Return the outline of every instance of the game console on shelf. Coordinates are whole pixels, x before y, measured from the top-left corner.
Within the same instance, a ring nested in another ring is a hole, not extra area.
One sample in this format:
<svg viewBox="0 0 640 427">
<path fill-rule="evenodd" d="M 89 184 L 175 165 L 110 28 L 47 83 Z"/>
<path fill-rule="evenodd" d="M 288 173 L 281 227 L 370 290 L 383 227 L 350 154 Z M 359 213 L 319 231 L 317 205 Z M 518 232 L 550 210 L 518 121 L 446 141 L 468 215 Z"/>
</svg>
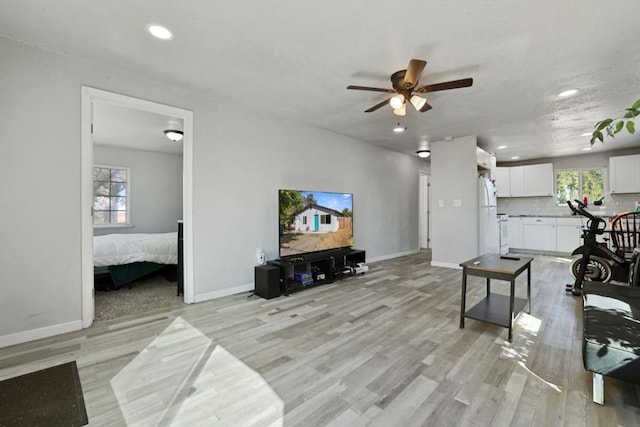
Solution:
<svg viewBox="0 0 640 427">
<path fill-rule="evenodd" d="M 363 274 L 367 272 L 368 272 L 369 268 L 368 267 L 365 263 L 358 263 L 351 267 L 350 266 L 351 274 L 354 275 Z"/>
</svg>

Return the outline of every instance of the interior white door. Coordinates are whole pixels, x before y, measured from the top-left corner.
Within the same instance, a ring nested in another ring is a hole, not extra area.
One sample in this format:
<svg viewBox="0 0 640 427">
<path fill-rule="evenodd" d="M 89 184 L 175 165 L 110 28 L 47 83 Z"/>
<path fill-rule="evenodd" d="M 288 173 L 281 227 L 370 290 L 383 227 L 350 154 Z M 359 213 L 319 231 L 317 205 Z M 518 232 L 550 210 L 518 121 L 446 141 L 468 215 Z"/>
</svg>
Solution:
<svg viewBox="0 0 640 427">
<path fill-rule="evenodd" d="M 420 248 L 430 248 L 429 215 L 429 175 L 420 173 L 419 190 L 420 195 L 419 204 L 419 218 Z"/>
</svg>

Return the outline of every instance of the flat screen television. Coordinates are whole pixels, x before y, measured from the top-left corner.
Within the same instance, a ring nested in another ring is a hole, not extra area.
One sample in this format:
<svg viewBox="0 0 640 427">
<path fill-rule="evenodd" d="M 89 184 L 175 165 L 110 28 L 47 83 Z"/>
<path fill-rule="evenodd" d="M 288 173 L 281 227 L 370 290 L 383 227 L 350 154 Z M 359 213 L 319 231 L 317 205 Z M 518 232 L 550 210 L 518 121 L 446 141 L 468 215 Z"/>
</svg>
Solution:
<svg viewBox="0 0 640 427">
<path fill-rule="evenodd" d="M 353 246 L 353 194 L 339 193 L 291 190 L 279 190 L 279 257 L 285 257 Z"/>
</svg>

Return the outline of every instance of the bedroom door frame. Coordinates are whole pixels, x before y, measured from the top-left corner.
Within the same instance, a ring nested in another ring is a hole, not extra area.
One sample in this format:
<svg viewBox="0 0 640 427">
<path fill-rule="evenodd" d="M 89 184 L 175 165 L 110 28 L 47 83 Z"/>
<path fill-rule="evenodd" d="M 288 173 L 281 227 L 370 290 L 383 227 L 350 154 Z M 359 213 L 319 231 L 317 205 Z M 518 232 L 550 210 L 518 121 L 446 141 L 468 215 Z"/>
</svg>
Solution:
<svg viewBox="0 0 640 427">
<path fill-rule="evenodd" d="M 188 110 L 94 88 L 82 86 L 81 91 L 81 256 L 81 278 L 82 282 L 81 291 L 82 318 L 83 328 L 87 328 L 93 323 L 95 311 L 94 279 L 93 270 L 93 226 L 92 211 L 93 189 L 93 140 L 92 136 L 93 104 L 98 102 L 160 114 L 171 116 L 182 119 L 184 135 L 183 142 L 183 216 L 184 250 L 183 254 L 184 276 L 184 303 L 195 303 L 194 269 L 193 258 L 193 112 Z"/>
<path fill-rule="evenodd" d="M 430 200 L 429 196 L 430 184 L 430 173 L 423 170 L 419 170 L 419 240 L 419 248 L 430 249 L 430 237 L 431 233 L 430 214 Z"/>
</svg>

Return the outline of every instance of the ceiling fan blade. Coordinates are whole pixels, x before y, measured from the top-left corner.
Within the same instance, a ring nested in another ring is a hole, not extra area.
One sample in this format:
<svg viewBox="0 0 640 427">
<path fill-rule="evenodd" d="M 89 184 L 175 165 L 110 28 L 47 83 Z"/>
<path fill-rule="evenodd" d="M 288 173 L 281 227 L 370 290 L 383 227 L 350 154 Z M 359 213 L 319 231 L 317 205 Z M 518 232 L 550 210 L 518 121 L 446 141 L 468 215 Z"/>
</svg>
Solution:
<svg viewBox="0 0 640 427">
<path fill-rule="evenodd" d="M 391 93 L 395 93 L 396 91 L 392 89 L 379 88 L 360 86 L 351 85 L 347 86 L 347 89 L 356 90 L 373 91 L 378 92 Z"/>
<path fill-rule="evenodd" d="M 402 85 L 403 85 L 404 89 L 412 89 L 418 82 L 425 67 L 427 63 L 426 61 L 415 59 L 411 59 L 407 68 Z"/>
<path fill-rule="evenodd" d="M 432 92 L 452 89 L 472 86 L 473 82 L 473 78 L 467 78 L 463 79 L 422 86 L 416 89 L 415 92 L 420 93 L 427 93 Z"/>
<path fill-rule="evenodd" d="M 423 106 L 417 111 L 424 112 L 425 112 L 433 108 L 432 107 L 432 106 L 426 102 L 425 102 Z"/>
<path fill-rule="evenodd" d="M 365 113 L 367 113 L 375 111 L 380 108 L 388 104 L 391 98 L 389 98 L 375 105 L 367 110 L 365 110 Z"/>
</svg>

